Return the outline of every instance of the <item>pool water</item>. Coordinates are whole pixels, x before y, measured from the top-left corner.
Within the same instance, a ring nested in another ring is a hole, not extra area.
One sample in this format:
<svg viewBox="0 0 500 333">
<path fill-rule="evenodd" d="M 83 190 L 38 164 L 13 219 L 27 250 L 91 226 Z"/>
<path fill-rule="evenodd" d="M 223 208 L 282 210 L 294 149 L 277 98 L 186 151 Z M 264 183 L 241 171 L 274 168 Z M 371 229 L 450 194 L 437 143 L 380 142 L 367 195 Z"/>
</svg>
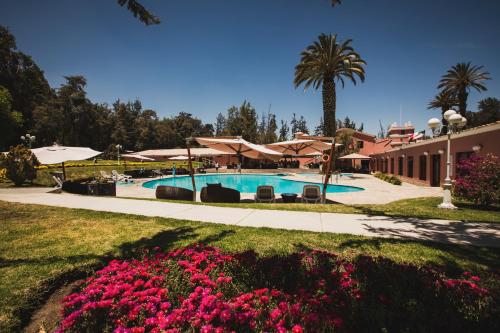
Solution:
<svg viewBox="0 0 500 333">
<path fill-rule="evenodd" d="M 258 186 L 265 185 L 270 185 L 274 187 L 275 193 L 302 193 L 303 185 L 320 185 L 315 183 L 283 179 L 283 176 L 277 175 L 251 174 L 208 174 L 204 175 L 195 175 L 196 186 L 198 191 L 208 183 L 221 183 L 223 187 L 232 188 L 244 193 L 255 193 Z M 192 189 L 191 177 L 187 176 L 172 177 L 144 182 L 143 187 L 154 189 L 159 185 L 165 185 L 179 187 L 188 189 Z M 336 185 L 330 184 L 327 188 L 327 193 L 352 192 L 361 191 L 365 189 L 359 187 Z"/>
</svg>

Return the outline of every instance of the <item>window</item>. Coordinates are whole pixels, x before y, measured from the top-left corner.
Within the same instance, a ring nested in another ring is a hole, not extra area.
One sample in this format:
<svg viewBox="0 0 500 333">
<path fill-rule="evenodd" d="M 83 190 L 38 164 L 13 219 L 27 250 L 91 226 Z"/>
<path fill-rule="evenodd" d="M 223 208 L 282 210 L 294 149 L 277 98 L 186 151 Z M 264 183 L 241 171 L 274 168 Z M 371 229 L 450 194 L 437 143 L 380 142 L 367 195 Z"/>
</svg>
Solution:
<svg viewBox="0 0 500 333">
<path fill-rule="evenodd" d="M 398 175 L 402 176 L 403 174 L 403 157 L 398 157 Z"/>
<path fill-rule="evenodd" d="M 419 158 L 419 179 L 422 180 L 426 180 L 426 176 L 427 156 L 423 155 L 422 154 Z"/>
<path fill-rule="evenodd" d="M 407 159 L 407 177 L 412 178 L 413 178 L 413 156 L 409 156 Z"/>
<path fill-rule="evenodd" d="M 364 146 L 364 142 L 362 141 L 357 141 L 357 147 L 358 149 L 362 149 Z"/>
<path fill-rule="evenodd" d="M 391 158 L 390 161 L 390 173 L 394 174 L 394 158 Z"/>
</svg>

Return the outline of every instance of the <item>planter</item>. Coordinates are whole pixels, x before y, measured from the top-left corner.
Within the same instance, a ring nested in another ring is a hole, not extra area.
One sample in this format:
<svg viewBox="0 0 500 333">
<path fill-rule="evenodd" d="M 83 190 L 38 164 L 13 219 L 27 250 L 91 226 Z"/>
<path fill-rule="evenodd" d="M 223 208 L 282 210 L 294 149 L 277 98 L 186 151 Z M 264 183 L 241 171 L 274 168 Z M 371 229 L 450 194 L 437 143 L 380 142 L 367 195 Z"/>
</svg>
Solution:
<svg viewBox="0 0 500 333">
<path fill-rule="evenodd" d="M 157 186 L 156 191 L 156 198 L 160 199 L 175 200 L 180 200 L 191 201 L 193 198 L 193 191 L 188 189 L 178 187 L 168 186 Z"/>
</svg>

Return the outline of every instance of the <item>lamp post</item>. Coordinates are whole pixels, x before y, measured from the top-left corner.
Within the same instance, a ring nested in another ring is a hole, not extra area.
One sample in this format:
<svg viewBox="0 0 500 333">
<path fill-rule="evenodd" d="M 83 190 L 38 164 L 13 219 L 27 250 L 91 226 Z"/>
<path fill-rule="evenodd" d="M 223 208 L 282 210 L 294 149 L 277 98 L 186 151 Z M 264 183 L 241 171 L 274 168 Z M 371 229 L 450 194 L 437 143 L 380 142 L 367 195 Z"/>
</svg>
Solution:
<svg viewBox="0 0 500 333">
<path fill-rule="evenodd" d="M 122 145 L 118 144 L 116 145 L 117 153 L 117 160 L 119 166 L 120 164 L 120 150 L 123 148 Z"/>
<path fill-rule="evenodd" d="M 29 135 L 31 134 L 27 134 L 20 137 L 20 138 L 23 142 L 23 143 L 27 145 L 30 150 L 31 148 L 32 143 L 36 140 L 36 137 L 34 136 Z"/>
<path fill-rule="evenodd" d="M 443 187 L 444 191 L 443 196 L 443 202 L 437 208 L 450 209 L 456 209 L 457 207 L 452 204 L 451 199 L 451 192 L 452 184 L 450 176 L 451 170 L 451 135 L 458 132 L 460 128 L 462 128 L 466 125 L 467 121 L 465 117 L 463 117 L 454 110 L 448 110 L 443 115 L 446 120 L 448 124 L 447 129 L 447 149 L 446 153 L 447 157 L 446 168 L 446 177 L 444 181 Z M 438 118 L 433 118 L 428 121 L 428 126 L 432 131 L 434 136 L 438 134 L 441 130 L 441 122 Z"/>
</svg>

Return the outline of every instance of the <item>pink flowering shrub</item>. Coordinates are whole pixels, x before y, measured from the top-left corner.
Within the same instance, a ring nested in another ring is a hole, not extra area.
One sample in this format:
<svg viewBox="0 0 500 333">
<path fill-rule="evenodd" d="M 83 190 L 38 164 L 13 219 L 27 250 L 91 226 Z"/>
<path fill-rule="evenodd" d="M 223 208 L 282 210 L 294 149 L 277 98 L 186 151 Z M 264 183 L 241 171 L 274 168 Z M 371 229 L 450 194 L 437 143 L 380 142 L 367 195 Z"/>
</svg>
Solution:
<svg viewBox="0 0 500 333">
<path fill-rule="evenodd" d="M 498 308 L 490 291 L 480 286 L 479 277 L 468 274 L 457 279 L 450 279 L 435 271 L 367 257 L 351 262 L 334 254 L 321 251 L 308 251 L 281 257 L 261 258 L 251 251 L 232 255 L 223 253 L 217 248 L 195 245 L 164 253 L 158 249 L 146 253 L 143 258 L 132 260 L 114 260 L 83 283 L 80 291 L 64 298 L 64 318 L 56 332 L 104 332 L 127 333 L 154 332 L 294 332 L 329 332 L 378 331 L 385 329 L 392 331 L 448 331 L 456 326 L 460 329 L 475 327 L 489 329 Z M 448 317 L 443 323 L 443 313 Z"/>
<path fill-rule="evenodd" d="M 500 204 L 500 162 L 497 156 L 489 154 L 485 156 L 479 156 L 475 155 L 467 159 L 460 161 L 457 166 L 457 175 L 454 186 L 454 196 L 482 205 Z"/>
</svg>

